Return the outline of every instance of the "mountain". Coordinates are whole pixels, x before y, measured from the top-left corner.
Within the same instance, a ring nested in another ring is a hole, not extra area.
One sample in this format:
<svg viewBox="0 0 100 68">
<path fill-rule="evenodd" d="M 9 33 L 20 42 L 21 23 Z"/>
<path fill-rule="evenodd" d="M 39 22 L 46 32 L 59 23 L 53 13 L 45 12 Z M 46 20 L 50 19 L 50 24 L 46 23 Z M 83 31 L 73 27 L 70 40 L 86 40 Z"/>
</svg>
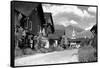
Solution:
<svg viewBox="0 0 100 68">
<path fill-rule="evenodd" d="M 77 32 L 81 32 L 85 30 L 76 25 L 70 25 L 68 26 L 64 29 L 69 31 L 70 30 L 71 31 L 75 30 Z"/>
<path fill-rule="evenodd" d="M 65 32 L 65 33 L 68 38 L 72 38 L 72 34 L 76 34 L 75 35 L 75 37 L 78 38 L 83 38 L 88 37 L 89 38 L 93 37 L 93 35 L 91 31 L 82 29 L 82 28 L 76 26 L 70 25 L 66 27 Z M 73 32 L 74 30 L 74 33 Z"/>
<path fill-rule="evenodd" d="M 59 25 L 57 24 L 53 27 L 55 27 L 55 30 L 65 30 L 65 27 L 63 25 Z"/>
<path fill-rule="evenodd" d="M 55 30 L 68 30 L 66 29 L 70 30 L 74 30 L 73 29 L 78 32 L 81 32 L 85 30 L 83 29 L 77 25 L 72 24 L 74 25 L 69 25 L 66 27 L 65 27 L 62 25 L 60 25 L 56 24 L 55 26 Z"/>
<path fill-rule="evenodd" d="M 59 29 L 58 31 L 57 28 L 53 34 L 49 34 L 48 37 L 50 39 L 57 39 L 63 35 L 64 35 L 64 30 Z"/>
<path fill-rule="evenodd" d="M 86 37 L 90 38 L 94 36 L 93 35 L 92 32 L 88 30 L 85 30 L 83 31 L 76 36 L 81 37 Z"/>
<path fill-rule="evenodd" d="M 55 32 L 53 34 L 49 34 L 48 37 L 50 39 L 57 39 L 63 35 L 64 35 L 65 30 L 64 32 L 65 28 L 63 25 L 60 25 L 56 24 L 55 26 L 54 24 Z"/>
<path fill-rule="evenodd" d="M 93 35 L 91 31 L 87 30 L 85 30 L 75 25 L 70 25 L 66 27 L 64 27 L 61 25 L 57 25 L 55 30 L 54 34 L 49 34 L 48 38 L 57 39 L 63 35 L 64 35 L 65 32 L 66 37 L 71 38 L 72 38 L 73 31 L 74 29 L 75 37 L 78 38 L 83 38 L 88 37 L 89 38 L 93 37 Z"/>
</svg>

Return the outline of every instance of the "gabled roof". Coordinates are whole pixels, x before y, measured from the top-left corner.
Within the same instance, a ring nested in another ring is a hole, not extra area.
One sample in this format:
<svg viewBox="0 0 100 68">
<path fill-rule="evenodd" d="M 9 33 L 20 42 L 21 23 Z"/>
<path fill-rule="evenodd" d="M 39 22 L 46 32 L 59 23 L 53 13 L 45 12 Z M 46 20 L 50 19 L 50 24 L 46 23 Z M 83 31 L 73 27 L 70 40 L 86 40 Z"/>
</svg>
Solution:
<svg viewBox="0 0 100 68">
<path fill-rule="evenodd" d="M 91 29 L 90 31 L 92 32 L 93 30 L 96 35 L 97 33 L 97 24 L 95 24 Z"/>
<path fill-rule="evenodd" d="M 23 2 L 14 2 L 14 6 L 16 10 L 20 12 L 26 16 L 29 16 L 33 9 L 37 7 L 40 3 L 35 3 Z"/>
</svg>

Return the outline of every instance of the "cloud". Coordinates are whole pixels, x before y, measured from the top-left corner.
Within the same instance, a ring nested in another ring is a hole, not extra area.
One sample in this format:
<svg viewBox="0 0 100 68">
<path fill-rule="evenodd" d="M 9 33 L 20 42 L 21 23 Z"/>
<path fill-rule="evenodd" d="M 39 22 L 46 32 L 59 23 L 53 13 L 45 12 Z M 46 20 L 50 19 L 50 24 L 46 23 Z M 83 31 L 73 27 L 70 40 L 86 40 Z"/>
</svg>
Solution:
<svg viewBox="0 0 100 68">
<path fill-rule="evenodd" d="M 70 20 L 69 22 L 66 18 L 66 20 L 62 19 L 63 20 L 55 20 L 55 26 L 56 24 L 59 25 L 63 25 L 65 27 L 69 25 L 70 24 Z"/>
<path fill-rule="evenodd" d="M 79 6 L 64 5 L 49 5 L 45 4 L 47 5 L 43 5 L 43 10 L 44 12 L 48 12 L 52 13 L 53 20 L 54 24 L 62 25 L 66 27 L 67 26 L 73 24 L 77 25 L 84 29 L 89 27 L 91 26 L 88 24 L 94 23 L 92 25 L 96 23 L 96 16 L 95 15 L 90 13 L 88 9 L 91 7 L 88 8 L 87 6 L 85 9 L 81 9 L 81 6 L 79 9 Z"/>
<path fill-rule="evenodd" d="M 78 16 L 83 17 L 93 17 L 93 16 L 89 14 L 86 10 L 83 11 L 76 6 L 66 5 L 53 5 L 51 6 L 47 4 L 44 4 L 43 7 L 44 12 L 50 12 L 54 15 L 65 12 L 68 13 L 73 13 Z"/>
<path fill-rule="evenodd" d="M 86 29 L 90 30 L 93 26 L 97 24 L 93 22 L 89 23 L 89 26 Z M 89 29 L 90 28 L 90 29 Z"/>
<path fill-rule="evenodd" d="M 86 30 L 90 30 L 93 26 L 94 25 L 90 26 L 84 29 Z"/>
<path fill-rule="evenodd" d="M 96 13 L 96 7 L 89 7 L 88 10 L 89 12 Z"/>
<path fill-rule="evenodd" d="M 82 17 L 89 17 L 87 18 L 91 17 L 95 17 L 91 15 L 85 10 L 83 10 L 83 12 L 84 16 Z"/>
<path fill-rule="evenodd" d="M 72 20 L 69 22 L 72 24 L 78 24 L 76 21 Z"/>
</svg>

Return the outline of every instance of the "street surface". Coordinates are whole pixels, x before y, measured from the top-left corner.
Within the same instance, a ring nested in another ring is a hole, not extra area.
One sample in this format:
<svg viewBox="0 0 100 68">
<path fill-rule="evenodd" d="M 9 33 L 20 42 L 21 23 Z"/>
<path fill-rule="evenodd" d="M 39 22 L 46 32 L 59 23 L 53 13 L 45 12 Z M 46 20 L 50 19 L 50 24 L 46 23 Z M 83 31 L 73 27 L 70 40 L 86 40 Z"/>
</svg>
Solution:
<svg viewBox="0 0 100 68">
<path fill-rule="evenodd" d="M 76 62 L 78 62 L 78 57 L 77 52 L 78 54 L 78 49 L 73 49 L 71 50 L 57 51 L 49 53 L 45 53 L 41 54 L 33 55 L 21 58 L 15 59 L 15 66 L 20 66 L 33 65 L 37 65 L 46 64 L 50 64 L 63 63 Z"/>
</svg>

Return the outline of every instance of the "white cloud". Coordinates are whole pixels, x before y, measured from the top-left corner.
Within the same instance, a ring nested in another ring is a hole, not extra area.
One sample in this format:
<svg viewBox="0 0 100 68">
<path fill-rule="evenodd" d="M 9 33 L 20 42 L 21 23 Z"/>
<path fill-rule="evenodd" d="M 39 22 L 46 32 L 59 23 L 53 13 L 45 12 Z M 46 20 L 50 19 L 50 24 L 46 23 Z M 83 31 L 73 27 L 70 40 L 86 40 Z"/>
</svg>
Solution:
<svg viewBox="0 0 100 68">
<path fill-rule="evenodd" d="M 85 28 L 85 30 L 89 30 L 94 26 L 90 26 L 90 27 Z"/>
<path fill-rule="evenodd" d="M 69 22 L 72 24 L 78 24 L 76 21 L 72 20 Z"/>
<path fill-rule="evenodd" d="M 43 11 L 46 12 L 51 12 L 52 14 L 54 24 L 57 24 L 65 26 L 65 27 L 71 24 L 79 25 L 83 28 L 86 29 L 84 28 L 89 29 L 90 29 L 91 24 L 90 26 L 89 24 L 93 22 L 96 23 L 95 20 L 95 16 L 93 16 L 93 15 L 89 13 L 89 11 L 84 9 L 84 10 L 81 9 L 76 6 L 66 5 L 49 5 L 45 4 L 47 5 L 43 5 Z"/>
<path fill-rule="evenodd" d="M 93 16 L 89 14 L 86 10 L 83 11 L 76 6 L 66 5 L 54 5 L 50 6 L 52 7 L 48 6 L 48 4 L 44 5 L 43 4 L 43 8 L 44 12 L 50 12 L 54 15 L 65 12 L 68 13 L 74 13 L 74 14 L 83 18 L 86 17 L 93 17 Z"/>
<path fill-rule="evenodd" d="M 65 22 L 61 22 L 60 25 L 62 25 L 66 27 L 68 24 Z"/>
<path fill-rule="evenodd" d="M 70 24 L 68 20 L 67 19 L 65 20 L 57 21 L 57 23 L 56 24 L 65 26 L 65 27 L 69 25 Z"/>
<path fill-rule="evenodd" d="M 91 15 L 85 10 L 83 10 L 84 17 L 95 17 Z"/>
<path fill-rule="evenodd" d="M 89 27 L 85 28 L 85 30 L 89 30 L 96 24 L 91 22 L 89 25 Z"/>
<path fill-rule="evenodd" d="M 96 7 L 89 7 L 88 10 L 90 12 L 96 13 Z"/>
<path fill-rule="evenodd" d="M 62 25 L 66 27 L 67 26 L 71 24 L 73 24 L 77 25 L 78 23 L 74 20 L 70 20 L 69 22 L 66 18 L 66 20 L 57 21 L 56 25 L 57 24 Z"/>
</svg>

